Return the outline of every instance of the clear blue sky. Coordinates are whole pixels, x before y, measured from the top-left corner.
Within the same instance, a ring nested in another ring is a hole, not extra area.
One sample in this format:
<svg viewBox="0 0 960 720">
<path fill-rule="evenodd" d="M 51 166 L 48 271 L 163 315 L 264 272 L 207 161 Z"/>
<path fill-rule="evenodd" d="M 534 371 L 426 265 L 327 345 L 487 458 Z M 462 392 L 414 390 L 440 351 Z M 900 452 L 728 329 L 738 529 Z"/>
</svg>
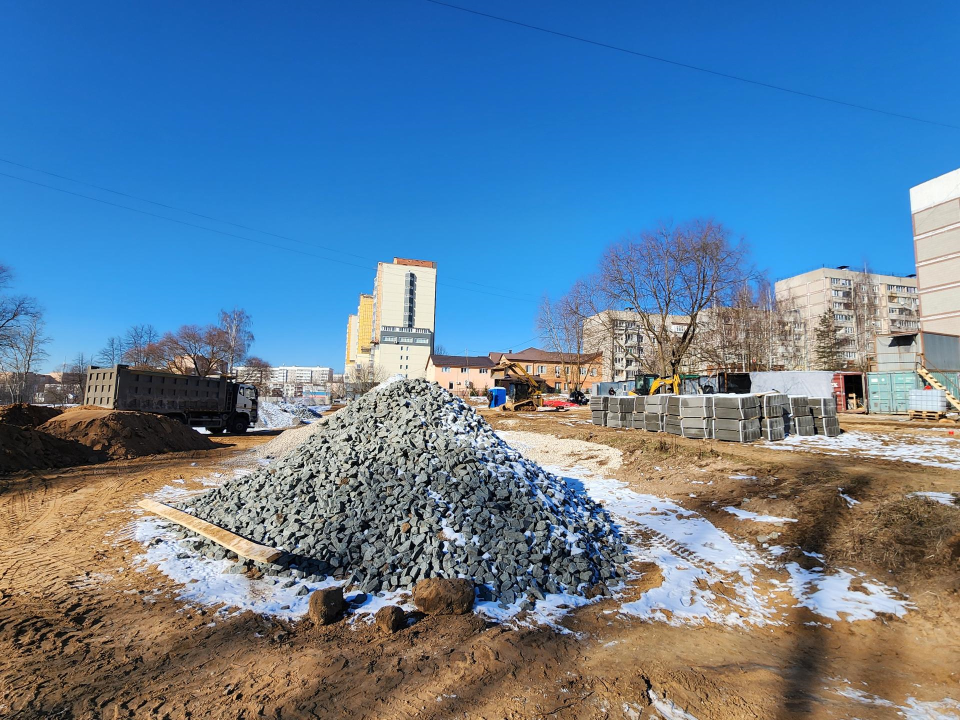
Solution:
<svg viewBox="0 0 960 720">
<path fill-rule="evenodd" d="M 91 352 L 133 323 L 149 322 L 161 330 L 214 321 L 220 307 L 244 306 L 254 317 L 255 352 L 272 362 L 342 366 L 346 317 L 372 283 L 376 261 L 402 256 L 438 261 L 438 339 L 450 352 L 475 354 L 533 344 L 536 307 L 542 293 L 559 294 L 578 276 L 591 270 L 605 245 L 661 221 L 712 215 L 751 243 L 756 263 L 777 278 L 825 265 L 869 263 L 878 271 L 913 272 L 908 187 L 960 166 L 960 130 L 910 122 L 767 90 L 504 24 L 417 0 L 356 0 L 352 2 L 20 2 L 0 7 L 0 157 L 299 240 L 300 244 L 215 223 L 0 163 L 1 172 L 256 239 L 291 251 L 227 237 L 0 177 L 0 262 L 14 266 L 20 290 L 39 297 L 47 313 L 52 368 L 79 350 Z M 731 74 L 951 124 L 960 124 L 959 5 L 724 3 L 674 3 L 460 0 L 466 6 Z"/>
</svg>

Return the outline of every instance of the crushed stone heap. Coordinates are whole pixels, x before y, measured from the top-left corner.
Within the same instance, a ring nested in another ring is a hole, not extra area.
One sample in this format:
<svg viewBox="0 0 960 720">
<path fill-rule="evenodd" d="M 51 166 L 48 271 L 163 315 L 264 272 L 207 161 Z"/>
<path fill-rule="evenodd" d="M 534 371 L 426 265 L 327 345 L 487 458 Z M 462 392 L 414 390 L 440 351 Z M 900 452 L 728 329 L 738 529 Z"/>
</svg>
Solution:
<svg viewBox="0 0 960 720">
<path fill-rule="evenodd" d="M 608 594 L 608 587 L 618 582 L 618 566 L 625 561 L 623 542 L 605 510 L 587 496 L 510 449 L 473 409 L 435 384 L 422 380 L 402 380 L 370 392 L 338 413 L 296 450 L 269 466 L 184 503 L 183 510 L 248 538 L 290 553 L 283 566 L 259 567 L 266 572 L 317 581 L 328 575 L 346 580 L 364 592 L 407 589 L 427 577 L 469 577 L 477 583 L 480 599 L 495 599 L 506 604 L 531 601 L 556 592 Z"/>
</svg>

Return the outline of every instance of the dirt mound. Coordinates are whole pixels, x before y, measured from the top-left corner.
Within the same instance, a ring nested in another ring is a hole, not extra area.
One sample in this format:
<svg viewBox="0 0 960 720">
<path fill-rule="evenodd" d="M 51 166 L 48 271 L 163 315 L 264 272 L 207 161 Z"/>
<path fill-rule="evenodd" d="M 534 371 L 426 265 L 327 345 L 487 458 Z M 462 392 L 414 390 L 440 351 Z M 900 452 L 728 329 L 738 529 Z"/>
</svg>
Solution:
<svg viewBox="0 0 960 720">
<path fill-rule="evenodd" d="M 20 427 L 29 427 L 34 428 L 61 414 L 62 410 L 50 407 L 33 405 L 25 403 L 18 403 L 10 405 L 0 406 L 0 422 Z"/>
<path fill-rule="evenodd" d="M 97 453 L 79 443 L 58 438 L 30 428 L 25 428 L 5 423 L 0 423 L 0 473 L 5 473 L 36 469 L 74 466 L 98 461 Z"/>
<path fill-rule="evenodd" d="M 170 452 L 211 449 L 217 446 L 209 439 L 186 426 L 163 416 L 131 411 L 118 411 L 102 408 L 87 408 L 65 413 L 43 424 L 39 430 L 61 439 L 75 441 L 99 453 L 106 459 L 124 459 Z"/>
</svg>

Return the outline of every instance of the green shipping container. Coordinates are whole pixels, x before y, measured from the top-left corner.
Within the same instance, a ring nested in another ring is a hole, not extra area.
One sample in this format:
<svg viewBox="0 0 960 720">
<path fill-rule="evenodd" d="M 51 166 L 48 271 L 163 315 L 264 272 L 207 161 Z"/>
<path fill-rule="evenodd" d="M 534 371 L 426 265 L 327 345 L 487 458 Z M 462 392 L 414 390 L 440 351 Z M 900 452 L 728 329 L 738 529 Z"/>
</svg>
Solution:
<svg viewBox="0 0 960 720">
<path fill-rule="evenodd" d="M 921 387 L 919 376 L 914 372 L 872 372 L 867 374 L 868 394 L 868 412 L 876 414 L 906 414 L 908 410 L 909 390 Z"/>
</svg>

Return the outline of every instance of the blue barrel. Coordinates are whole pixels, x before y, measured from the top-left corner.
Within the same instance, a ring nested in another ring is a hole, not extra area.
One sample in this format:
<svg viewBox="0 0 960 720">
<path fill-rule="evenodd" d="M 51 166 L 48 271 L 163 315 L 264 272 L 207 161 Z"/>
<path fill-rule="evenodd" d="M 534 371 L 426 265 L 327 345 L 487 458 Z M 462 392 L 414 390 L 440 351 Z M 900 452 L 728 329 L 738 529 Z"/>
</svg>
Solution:
<svg viewBox="0 0 960 720">
<path fill-rule="evenodd" d="M 498 387 L 494 387 L 490 389 L 490 401 L 489 408 L 495 408 L 504 405 L 506 401 L 506 388 Z"/>
</svg>

